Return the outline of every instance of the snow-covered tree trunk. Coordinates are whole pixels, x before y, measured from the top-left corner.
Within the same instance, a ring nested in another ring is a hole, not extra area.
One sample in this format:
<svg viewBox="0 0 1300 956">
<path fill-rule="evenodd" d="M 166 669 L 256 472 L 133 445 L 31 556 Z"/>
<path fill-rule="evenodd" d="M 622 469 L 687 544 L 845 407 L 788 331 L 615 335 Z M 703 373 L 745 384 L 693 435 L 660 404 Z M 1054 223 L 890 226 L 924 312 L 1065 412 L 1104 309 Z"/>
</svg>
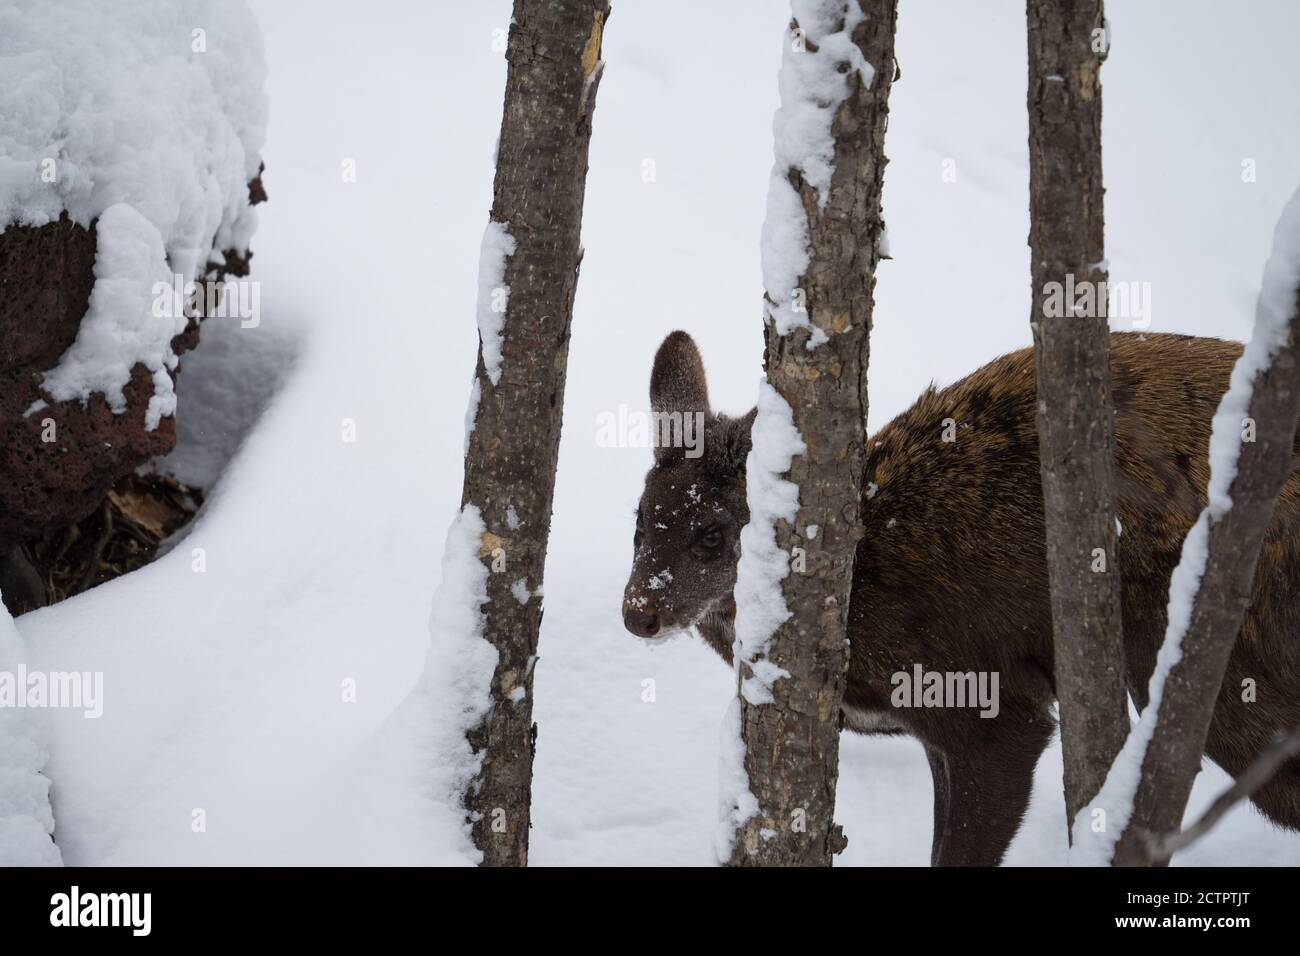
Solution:
<svg viewBox="0 0 1300 956">
<path fill-rule="evenodd" d="M 542 609 L 543 580 L 560 435 L 571 319 L 581 257 L 580 230 L 595 96 L 602 70 L 601 37 L 610 8 L 606 0 L 515 0 L 507 50 L 508 72 L 491 215 L 482 246 L 478 313 L 481 342 L 470 409 L 462 513 L 475 509 L 482 523 L 477 556 L 487 570 L 483 634 L 497 651 L 489 709 L 467 735 L 482 763 L 464 798 L 484 865 L 526 865 L 535 728 L 532 722 L 532 687 Z"/>
<path fill-rule="evenodd" d="M 1114 414 L 1110 379 L 1101 150 L 1101 90 L 1098 73 L 1107 49 L 1101 0 L 1028 0 L 1029 122 L 1033 327 L 1036 364 L 1037 420 L 1053 628 L 1054 662 L 1062 741 L 1067 821 L 1097 793 L 1128 731 L 1114 474 Z"/>
<path fill-rule="evenodd" d="M 793 0 L 793 20 L 780 76 L 781 104 L 775 121 L 776 153 L 763 238 L 766 368 L 747 469 L 750 523 L 744 530 L 736 591 L 739 701 L 730 721 L 728 758 L 723 847 L 733 865 L 828 865 L 845 841 L 833 818 L 837 782 L 840 711 L 849 654 L 846 630 L 856 547 L 861 535 L 860 500 L 865 454 L 868 344 L 875 268 L 880 257 L 883 144 L 894 64 L 895 0 Z M 743 772 L 734 733 L 737 723 L 743 740 Z"/>
<path fill-rule="evenodd" d="M 1075 818 L 1071 863 L 1098 865 L 1165 865 L 1169 860 L 1170 835 L 1177 833 L 1201 760 L 1223 677 L 1248 604 L 1261 545 L 1280 491 L 1290 473 L 1300 404 L 1300 193 L 1298 189 L 1282 213 L 1264 275 L 1251 340 L 1233 369 L 1228 389 L 1219 405 L 1210 434 L 1208 503 L 1183 543 L 1183 553 L 1169 585 L 1169 618 L 1149 686 L 1147 708 L 1128 736 L 1092 806 Z"/>
<path fill-rule="evenodd" d="M 1117 758 L 1093 807 L 1106 813 L 1105 828 L 1099 833 L 1087 810 L 1075 820 L 1073 862 L 1140 866 L 1167 864 L 1168 856 L 1153 847 L 1151 837 L 1164 837 L 1178 829 L 1202 756 L 1224 673 L 1250 597 L 1258 554 L 1278 496 L 1291 470 L 1300 402 L 1300 189 L 1289 202 L 1276 229 L 1272 254 L 1266 266 L 1251 340 L 1233 370 L 1228 391 L 1215 414 L 1210 441 L 1208 503 L 1185 540 L 1180 562 L 1171 579 L 1167 629 L 1150 683 L 1148 705 Z"/>
</svg>

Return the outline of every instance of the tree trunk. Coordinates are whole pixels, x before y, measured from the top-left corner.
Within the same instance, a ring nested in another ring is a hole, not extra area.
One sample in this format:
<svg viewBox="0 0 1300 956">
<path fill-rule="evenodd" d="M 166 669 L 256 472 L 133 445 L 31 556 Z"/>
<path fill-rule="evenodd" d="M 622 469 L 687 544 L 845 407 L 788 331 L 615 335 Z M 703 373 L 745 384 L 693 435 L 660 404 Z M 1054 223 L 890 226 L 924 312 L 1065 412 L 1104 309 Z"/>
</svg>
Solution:
<svg viewBox="0 0 1300 956">
<path fill-rule="evenodd" d="M 476 371 L 477 407 L 466 453 L 463 504 L 479 507 L 485 527 L 479 555 L 489 569 L 484 634 L 498 651 L 489 714 L 467 735 L 471 746 L 483 759 L 480 773 L 465 795 L 475 844 L 484 852 L 483 865 L 526 865 L 535 728 L 532 722 L 532 687 L 542 609 L 542 588 L 558 453 L 571 319 L 581 254 L 580 235 L 593 107 L 601 70 L 601 36 L 610 8 L 606 0 L 516 0 L 507 48 L 508 72 L 491 219 L 509 240 L 484 244 L 484 256 L 502 255 L 505 266 L 498 289 L 480 288 L 480 321 L 486 296 L 499 317 L 499 337 L 484 331 Z"/>
<path fill-rule="evenodd" d="M 1055 679 L 1059 705 L 1068 829 L 1077 814 L 1099 790 L 1128 733 L 1114 474 L 1114 412 L 1111 393 L 1104 242 L 1100 68 L 1106 49 L 1101 0 L 1028 0 L 1030 195 L 1033 304 L 1031 319 L 1035 343 L 1038 435 L 1052 613 Z"/>
<path fill-rule="evenodd" d="M 860 513 L 867 423 L 867 367 L 875 269 L 880 257 L 883 146 L 893 74 L 896 0 L 854 0 L 852 4 L 824 3 L 817 16 L 840 38 L 823 37 L 808 24 L 795 23 L 784 69 L 800 70 L 799 57 L 830 54 L 843 35 L 849 15 L 848 38 L 871 69 L 847 73 L 846 96 L 833 113 L 834 170 L 824 194 L 801 167 L 779 165 L 774 175 L 785 178 L 798 194 L 807 223 L 809 260 L 794 290 L 768 288 L 765 363 L 768 382 L 789 406 L 806 448 L 792 459 L 787 479 L 799 486 L 796 523 L 775 523 L 776 544 L 794 559 L 780 589 L 792 616 L 771 635 L 765 657 L 786 673 L 774 682 L 771 703 L 755 703 L 742 695 L 741 720 L 746 772 L 759 809 L 738 830 L 730 862 L 734 865 L 828 865 L 846 841 L 833 819 L 837 782 L 840 715 L 848 657 L 846 629 L 856 547 L 862 533 Z M 772 317 L 777 303 L 792 299 L 806 310 L 807 320 L 785 335 Z M 742 663 L 741 679 L 753 677 L 753 660 Z M 769 224 L 776 212 L 769 197 Z"/>
<path fill-rule="evenodd" d="M 1192 606 L 1190 621 L 1181 643 L 1181 657 L 1167 673 L 1159 699 L 1155 726 L 1145 751 L 1131 815 L 1115 850 L 1114 865 L 1167 865 L 1169 855 L 1148 838 L 1177 832 L 1203 756 L 1207 737 L 1225 671 L 1250 598 L 1259 551 L 1278 496 L 1290 472 L 1300 404 L 1300 287 L 1291 292 L 1295 310 L 1273 361 L 1254 376 L 1247 420 L 1254 423 L 1254 441 L 1242 441 L 1236 472 L 1226 493 L 1231 507 L 1216 513 L 1214 498 L 1199 521 L 1208 522 L 1206 562 Z M 1300 240 L 1300 193 L 1291 202 L 1296 214 L 1295 233 Z M 1246 423 L 1233 421 L 1224 423 L 1235 431 Z"/>
</svg>

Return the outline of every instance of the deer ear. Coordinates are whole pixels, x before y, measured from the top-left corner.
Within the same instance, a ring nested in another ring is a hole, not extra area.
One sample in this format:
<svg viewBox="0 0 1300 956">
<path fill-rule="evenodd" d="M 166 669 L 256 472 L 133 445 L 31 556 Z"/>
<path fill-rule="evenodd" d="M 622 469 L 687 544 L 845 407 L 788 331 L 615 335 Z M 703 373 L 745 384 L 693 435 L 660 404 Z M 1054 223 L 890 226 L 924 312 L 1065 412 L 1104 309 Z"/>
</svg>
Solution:
<svg viewBox="0 0 1300 956">
<path fill-rule="evenodd" d="M 717 425 L 713 438 L 714 442 L 713 450 L 717 456 L 715 460 L 717 466 L 728 479 L 744 479 L 746 472 L 747 459 L 752 446 L 752 439 L 751 435 L 756 413 L 756 409 L 737 419 L 723 417 L 715 420 Z"/>
<path fill-rule="evenodd" d="M 674 331 L 666 337 L 656 353 L 650 382 L 650 400 L 652 411 L 664 413 L 703 413 L 707 418 L 710 414 L 707 384 L 703 363 L 698 349 L 690 336 L 682 331 Z"/>
</svg>

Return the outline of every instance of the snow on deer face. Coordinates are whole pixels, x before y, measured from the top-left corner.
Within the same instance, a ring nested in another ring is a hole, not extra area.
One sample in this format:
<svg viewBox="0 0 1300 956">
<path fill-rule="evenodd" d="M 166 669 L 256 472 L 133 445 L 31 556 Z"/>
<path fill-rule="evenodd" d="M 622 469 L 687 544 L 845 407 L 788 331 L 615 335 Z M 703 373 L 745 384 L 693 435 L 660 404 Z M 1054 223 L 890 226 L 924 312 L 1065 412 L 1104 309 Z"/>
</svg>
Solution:
<svg viewBox="0 0 1300 956">
<path fill-rule="evenodd" d="M 744 475 L 752 415 L 736 419 L 710 413 L 703 363 L 693 342 L 684 332 L 673 332 L 657 352 L 651 380 L 651 410 L 666 421 L 680 421 L 696 415 L 703 423 L 703 447 L 687 447 L 666 430 L 666 441 L 656 441 L 654 466 L 649 471 L 637 513 L 633 565 L 624 596 L 623 615 L 626 628 L 638 637 L 653 638 L 689 628 L 711 613 L 730 613 L 738 559 L 740 531 L 748 519 Z"/>
</svg>

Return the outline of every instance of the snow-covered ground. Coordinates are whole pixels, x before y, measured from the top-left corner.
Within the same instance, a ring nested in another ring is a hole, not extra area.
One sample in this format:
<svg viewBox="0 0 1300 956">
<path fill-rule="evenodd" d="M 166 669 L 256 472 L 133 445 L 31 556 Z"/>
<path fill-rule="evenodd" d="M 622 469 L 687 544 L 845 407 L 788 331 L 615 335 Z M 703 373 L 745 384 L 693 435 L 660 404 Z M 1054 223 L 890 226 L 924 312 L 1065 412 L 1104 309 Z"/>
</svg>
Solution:
<svg viewBox="0 0 1300 956">
<path fill-rule="evenodd" d="M 266 189 L 252 270 L 261 287 L 261 326 L 209 322 L 200 351 L 184 359 L 178 392 L 181 441 L 170 467 L 216 487 L 191 531 L 157 564 L 18 622 L 33 668 L 104 672 L 103 717 L 50 711 L 49 762 L 60 846 L 66 863 L 462 863 L 466 845 L 436 787 L 451 757 L 420 746 L 419 722 L 399 707 L 421 675 L 444 541 L 459 502 L 464 415 L 477 342 L 474 301 L 503 87 L 509 2 L 257 0 L 270 70 Z M 647 450 L 598 447 L 597 415 L 645 405 L 652 350 L 670 329 L 687 328 L 703 347 L 715 405 L 738 413 L 754 403 L 761 358 L 759 236 L 771 163 L 776 79 L 788 10 L 785 0 L 614 0 L 596 118 L 536 693 L 538 736 L 531 860 L 537 864 L 710 864 L 717 809 L 719 725 L 732 696 L 731 671 L 691 637 L 649 648 L 623 630 L 619 607 Z M 1113 48 L 1104 70 L 1108 246 L 1112 280 L 1151 283 L 1151 329 L 1246 337 L 1277 213 L 1300 180 L 1300 8 L 1284 0 L 1225 13 L 1218 2 L 1110 2 Z M 1024 3 L 923 0 L 901 4 L 884 202 L 893 259 L 880 267 L 871 372 L 873 426 L 905 408 L 931 379 L 948 382 L 1029 339 Z M 841 865 L 926 864 L 929 854 L 930 782 L 920 746 L 903 739 L 844 737 L 839 814 L 850 840 Z M 1178 862 L 1295 865 L 1300 839 L 1242 806 Z M 1008 863 L 1063 863 L 1065 836 L 1059 749 L 1041 762 L 1031 807 Z M 1212 766 L 1199 779 L 1190 809 L 1200 809 L 1227 779 Z"/>
</svg>

